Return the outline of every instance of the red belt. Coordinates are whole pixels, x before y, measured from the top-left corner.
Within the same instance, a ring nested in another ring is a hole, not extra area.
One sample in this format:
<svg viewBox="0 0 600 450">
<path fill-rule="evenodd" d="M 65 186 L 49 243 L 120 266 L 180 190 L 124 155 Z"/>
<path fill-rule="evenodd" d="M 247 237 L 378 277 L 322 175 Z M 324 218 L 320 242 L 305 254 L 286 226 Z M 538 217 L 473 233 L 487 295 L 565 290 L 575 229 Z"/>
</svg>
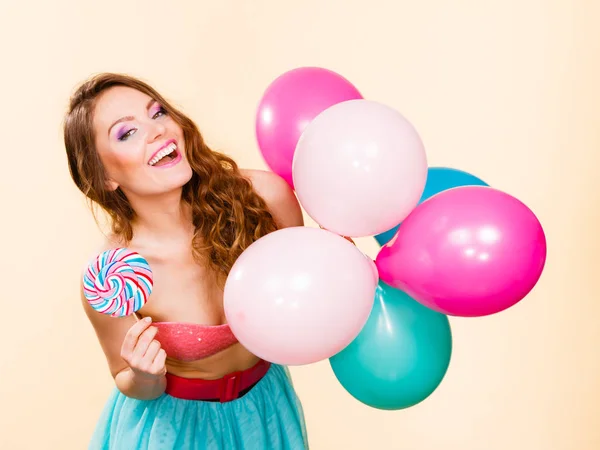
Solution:
<svg viewBox="0 0 600 450">
<path fill-rule="evenodd" d="M 189 400 L 214 400 L 222 402 L 228 402 L 236 399 L 246 390 L 250 388 L 264 377 L 270 367 L 270 363 L 261 359 L 257 364 L 250 368 L 243 371 L 232 372 L 219 379 L 214 380 L 194 379 L 186 378 L 167 373 L 166 376 L 167 384 L 165 393 L 174 397 Z"/>
</svg>

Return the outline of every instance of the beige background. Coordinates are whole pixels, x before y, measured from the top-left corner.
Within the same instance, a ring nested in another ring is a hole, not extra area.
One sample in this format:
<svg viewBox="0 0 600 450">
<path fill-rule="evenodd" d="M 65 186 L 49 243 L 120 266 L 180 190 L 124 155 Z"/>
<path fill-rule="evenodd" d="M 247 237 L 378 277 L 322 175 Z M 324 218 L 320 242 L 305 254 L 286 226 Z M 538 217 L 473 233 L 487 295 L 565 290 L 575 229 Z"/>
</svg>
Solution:
<svg viewBox="0 0 600 450">
<path fill-rule="evenodd" d="M 525 201 L 542 220 L 549 242 L 549 261 L 541 282 L 527 299 L 509 311 L 489 318 L 452 320 L 455 348 L 449 373 L 440 388 L 426 402 L 405 411 L 381 412 L 359 404 L 336 381 L 327 362 L 291 370 L 304 405 L 313 449 L 591 450 L 600 448 L 600 378 L 598 278 L 599 187 L 597 181 L 599 155 L 600 3 L 594 0 L 302 0 L 211 0 L 122 2 L 58 0 L 19 3 L 5 0 L 0 7 L 2 169 L 0 179 L 2 254 L 0 261 L 2 320 L 0 327 L 0 449 L 83 449 L 112 384 L 103 356 L 77 301 L 79 268 L 100 237 L 93 221 L 69 177 L 61 137 L 61 119 L 71 90 L 83 79 L 98 71 L 122 71 L 145 78 L 196 119 L 211 145 L 234 156 L 245 167 L 264 168 L 254 137 L 254 112 L 264 88 L 278 75 L 296 66 L 315 65 L 335 70 L 352 80 L 366 97 L 386 103 L 403 112 L 418 128 L 426 144 L 431 165 L 446 165 L 467 170 Z M 372 239 L 361 239 L 358 245 L 373 257 L 378 248 Z"/>
</svg>

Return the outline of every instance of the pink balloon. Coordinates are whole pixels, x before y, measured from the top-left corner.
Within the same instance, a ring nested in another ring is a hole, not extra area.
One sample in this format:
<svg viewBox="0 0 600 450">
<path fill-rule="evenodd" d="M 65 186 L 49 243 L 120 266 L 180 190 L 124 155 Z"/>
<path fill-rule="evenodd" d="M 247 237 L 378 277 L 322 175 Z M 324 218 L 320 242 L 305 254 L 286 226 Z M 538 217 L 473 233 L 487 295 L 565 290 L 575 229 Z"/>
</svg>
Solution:
<svg viewBox="0 0 600 450">
<path fill-rule="evenodd" d="M 544 268 L 546 256 L 546 239 L 541 225 L 534 213 L 525 205 L 514 197 L 493 188 L 481 186 L 456 187 L 439 193 L 418 206 L 401 225 L 394 239 L 381 249 L 376 261 L 380 276 L 383 281 L 405 292 L 429 308 L 448 315 L 470 317 L 490 315 L 505 310 L 523 299 L 537 283 Z"/>
<path fill-rule="evenodd" d="M 279 230 L 262 237 L 246 249 L 234 264 L 226 281 L 224 297 L 225 314 L 232 331 L 243 346 L 256 355 L 270 362 L 287 365 L 304 365 L 327 359 L 345 348 L 358 334 L 366 322 L 372 309 L 377 284 L 370 260 L 350 242 L 328 231 L 305 227 L 293 227 Z"/>
<path fill-rule="evenodd" d="M 404 219 L 417 204 L 424 190 L 427 174 L 427 161 L 423 143 L 413 126 L 397 111 L 383 104 L 366 100 L 350 100 L 330 107 L 314 119 L 308 126 L 298 142 L 293 165 L 293 177 L 298 199 L 310 217 L 326 229 L 341 235 L 353 237 L 373 236 L 393 228 Z"/>
<path fill-rule="evenodd" d="M 261 153 L 272 171 L 284 178 L 293 188 L 292 169 L 292 163 L 296 145 L 301 134 L 305 128 L 316 116 L 327 108 L 342 101 L 362 98 L 360 92 L 346 79 L 333 71 L 316 67 L 302 67 L 287 72 L 277 78 L 268 86 L 259 105 L 256 117 L 256 136 Z"/>
</svg>

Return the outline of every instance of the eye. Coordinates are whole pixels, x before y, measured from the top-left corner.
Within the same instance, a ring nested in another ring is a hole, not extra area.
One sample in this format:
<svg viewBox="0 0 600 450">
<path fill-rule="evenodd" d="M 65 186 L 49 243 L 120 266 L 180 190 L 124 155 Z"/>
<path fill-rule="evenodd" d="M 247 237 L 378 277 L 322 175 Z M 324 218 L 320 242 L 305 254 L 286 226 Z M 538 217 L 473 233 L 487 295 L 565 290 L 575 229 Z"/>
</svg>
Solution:
<svg viewBox="0 0 600 450">
<path fill-rule="evenodd" d="M 124 133 L 119 135 L 118 138 L 119 141 L 125 141 L 134 134 L 137 130 L 138 129 L 133 128 L 131 129 L 130 129 Z"/>
<path fill-rule="evenodd" d="M 152 116 L 153 119 L 157 119 L 159 117 L 163 115 L 167 115 L 167 111 L 162 107 L 159 107 L 158 111 Z"/>
</svg>

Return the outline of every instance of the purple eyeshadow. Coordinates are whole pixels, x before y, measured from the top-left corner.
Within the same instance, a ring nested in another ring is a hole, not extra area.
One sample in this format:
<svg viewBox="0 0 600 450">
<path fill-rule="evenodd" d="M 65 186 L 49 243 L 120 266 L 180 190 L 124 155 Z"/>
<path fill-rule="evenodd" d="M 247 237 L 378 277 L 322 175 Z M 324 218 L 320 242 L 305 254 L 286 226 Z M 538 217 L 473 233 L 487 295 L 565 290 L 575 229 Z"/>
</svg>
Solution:
<svg viewBox="0 0 600 450">
<path fill-rule="evenodd" d="M 123 126 L 118 130 L 117 135 L 117 139 L 122 139 L 123 137 L 129 130 L 128 126 Z"/>
<path fill-rule="evenodd" d="M 160 112 L 162 108 L 160 104 L 156 103 L 154 107 L 152 108 L 151 113 L 151 117 L 153 117 L 156 113 Z"/>
</svg>

